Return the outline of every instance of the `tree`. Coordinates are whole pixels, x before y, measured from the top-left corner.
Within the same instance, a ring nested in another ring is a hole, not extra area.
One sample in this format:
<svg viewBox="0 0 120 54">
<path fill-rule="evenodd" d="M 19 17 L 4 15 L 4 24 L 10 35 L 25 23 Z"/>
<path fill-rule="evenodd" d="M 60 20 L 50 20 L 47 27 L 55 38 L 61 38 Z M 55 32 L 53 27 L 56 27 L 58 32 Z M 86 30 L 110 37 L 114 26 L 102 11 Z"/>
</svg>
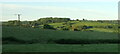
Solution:
<svg viewBox="0 0 120 54">
<path fill-rule="evenodd" d="M 84 21 L 85 21 L 84 17 L 83 20 Z"/>
<path fill-rule="evenodd" d="M 86 30 L 87 28 L 87 26 L 85 24 L 82 28 L 82 30 Z"/>
<path fill-rule="evenodd" d="M 44 24 L 43 28 L 46 29 L 54 29 L 51 25 L 45 24 Z"/>
<path fill-rule="evenodd" d="M 55 18 L 51 17 L 45 17 L 47 18 L 42 18 L 38 19 L 38 23 L 39 22 L 42 24 L 52 23 L 61 22 L 65 22 L 70 21 L 70 18 L 63 18 L 53 17 Z"/>
<path fill-rule="evenodd" d="M 79 19 L 76 19 L 76 21 L 79 21 Z"/>
</svg>

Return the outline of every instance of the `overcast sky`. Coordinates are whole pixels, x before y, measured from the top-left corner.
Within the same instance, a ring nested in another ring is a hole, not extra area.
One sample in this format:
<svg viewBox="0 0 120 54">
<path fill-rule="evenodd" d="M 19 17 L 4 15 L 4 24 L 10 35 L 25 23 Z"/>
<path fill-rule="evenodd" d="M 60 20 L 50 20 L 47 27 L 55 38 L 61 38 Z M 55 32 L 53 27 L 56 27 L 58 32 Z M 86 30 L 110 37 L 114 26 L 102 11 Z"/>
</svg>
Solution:
<svg viewBox="0 0 120 54">
<path fill-rule="evenodd" d="M 7 1 L 2 1 L 0 5 L 0 10 L 1 8 L 0 14 L 2 14 L 2 19 L 0 21 L 16 20 L 17 20 L 17 16 L 14 14 L 19 14 L 20 12 L 21 16 L 21 20 L 23 21 L 28 20 L 26 21 L 32 20 L 36 20 L 43 17 L 67 17 L 73 19 L 82 19 L 84 18 L 90 20 L 117 20 L 118 18 L 118 0 L 105 0 L 107 1 L 99 0 L 96 1 L 94 0 L 89 1 L 91 0 L 53 0 L 49 1 L 51 0 L 47 0 L 41 1 L 39 0 L 39 2 L 31 2 L 34 0 L 30 0 L 29 2 L 26 0 L 28 2 L 26 2 L 22 0 L 19 2 L 15 2 L 17 1 L 13 0 L 13 2 Z"/>
</svg>

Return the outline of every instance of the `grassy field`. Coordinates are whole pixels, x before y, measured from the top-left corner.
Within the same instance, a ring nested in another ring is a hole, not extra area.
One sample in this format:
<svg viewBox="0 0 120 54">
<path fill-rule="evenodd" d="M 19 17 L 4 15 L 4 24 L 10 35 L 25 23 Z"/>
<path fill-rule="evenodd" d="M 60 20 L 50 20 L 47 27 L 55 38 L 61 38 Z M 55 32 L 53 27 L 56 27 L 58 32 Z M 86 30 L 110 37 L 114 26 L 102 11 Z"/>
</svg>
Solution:
<svg viewBox="0 0 120 54">
<path fill-rule="evenodd" d="M 65 31 L 51 30 L 45 29 L 33 28 L 29 28 L 15 27 L 3 27 L 3 37 L 7 37 L 11 36 L 15 37 L 19 39 L 29 40 L 30 39 L 42 39 L 42 40 L 50 38 L 48 39 L 62 39 L 60 38 L 68 39 L 66 38 L 75 39 L 118 39 L 118 34 L 116 33 L 100 32 L 96 32 L 98 31 L 91 32 L 87 31 L 88 32 L 84 31 L 85 32 L 81 31 Z"/>
<path fill-rule="evenodd" d="M 112 25 L 114 25 L 110 23 L 106 23 L 94 22 L 79 22 L 73 25 L 81 25 L 94 26 L 103 26 Z"/>
<path fill-rule="evenodd" d="M 14 37 L 21 40 L 39 40 L 42 42 L 35 44 L 3 44 L 3 52 L 117 52 L 118 50 L 118 45 L 116 44 L 84 44 L 84 46 L 82 46 L 81 44 L 67 45 L 69 44 L 64 45 L 66 44 L 46 44 L 46 40 L 55 39 L 118 39 L 118 35 L 117 33 L 101 32 L 94 31 L 92 32 L 86 31 L 88 32 L 84 31 L 85 32 L 81 31 L 66 31 L 50 30 L 46 29 L 32 28 L 15 27 L 13 27 L 9 26 L 3 26 L 2 33 L 3 31 L 3 37 Z"/>
<path fill-rule="evenodd" d="M 118 45 L 116 44 L 87 44 L 83 46 L 79 45 L 66 45 L 52 44 L 23 44 L 19 45 L 11 44 L 6 44 L 8 45 L 3 45 L 3 52 L 118 52 Z"/>
<path fill-rule="evenodd" d="M 116 28 L 120 25 L 111 23 L 103 22 L 105 23 L 97 22 L 92 22 L 86 21 L 88 22 L 84 21 L 70 21 L 66 23 L 68 23 L 68 24 L 72 23 L 72 25 L 70 26 L 78 27 L 86 25 L 87 26 L 93 26 L 94 28 L 87 29 L 88 30 L 92 30 L 102 32 L 107 32 L 118 33 L 118 28 Z M 63 23 L 49 23 L 49 25 L 51 25 L 55 28 L 60 27 L 64 27 L 62 26 L 70 28 L 69 25 L 64 25 L 65 22 L 61 22 Z M 111 26 L 113 28 L 104 28 L 108 26 Z M 105 27 L 103 28 L 99 28 L 100 27 Z M 99 27 L 97 28 L 94 27 Z"/>
</svg>

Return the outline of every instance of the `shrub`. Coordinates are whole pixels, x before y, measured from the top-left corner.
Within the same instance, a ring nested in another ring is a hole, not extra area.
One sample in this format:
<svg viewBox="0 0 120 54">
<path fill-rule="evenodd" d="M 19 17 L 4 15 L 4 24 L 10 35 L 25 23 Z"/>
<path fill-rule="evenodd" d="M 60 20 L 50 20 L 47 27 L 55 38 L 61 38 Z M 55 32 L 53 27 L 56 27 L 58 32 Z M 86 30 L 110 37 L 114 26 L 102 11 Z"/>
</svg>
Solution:
<svg viewBox="0 0 120 54">
<path fill-rule="evenodd" d="M 60 44 L 96 44 L 103 43 L 101 44 L 113 43 L 111 44 L 118 43 L 116 44 L 120 43 L 120 40 L 115 39 L 111 40 L 113 39 L 106 39 L 102 40 L 101 38 L 101 40 L 95 39 L 97 40 L 93 39 L 95 40 L 83 39 L 60 39 L 58 40 L 54 40 L 55 43 Z"/>
<path fill-rule="evenodd" d="M 46 24 L 42 27 L 45 29 L 55 29 L 50 25 Z"/>
<path fill-rule="evenodd" d="M 20 40 L 14 37 L 2 37 L 2 41 L 4 42 L 1 43 L 5 44 L 9 44 L 13 43 L 16 44 L 21 44 L 26 42 L 24 40 Z"/>
</svg>

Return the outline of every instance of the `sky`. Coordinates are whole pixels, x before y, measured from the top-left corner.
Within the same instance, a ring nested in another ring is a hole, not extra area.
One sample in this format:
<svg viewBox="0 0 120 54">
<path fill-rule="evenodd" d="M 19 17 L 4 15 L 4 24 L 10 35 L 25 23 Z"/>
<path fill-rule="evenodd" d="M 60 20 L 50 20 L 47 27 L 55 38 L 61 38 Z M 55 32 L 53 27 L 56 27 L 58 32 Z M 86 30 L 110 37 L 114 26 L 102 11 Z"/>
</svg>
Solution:
<svg viewBox="0 0 120 54">
<path fill-rule="evenodd" d="M 0 18 L 1 18 L 0 21 L 6 21 L 13 20 L 17 20 L 17 15 L 15 14 L 21 14 L 21 21 L 29 21 L 36 20 L 40 18 L 49 17 L 64 17 L 74 19 L 78 19 L 82 20 L 83 18 L 89 20 L 117 20 L 118 18 L 118 1 L 116 0 L 117 1 L 113 0 L 105 0 L 107 1 L 101 0 L 97 1 L 93 0 L 89 1 L 91 0 L 82 1 L 84 0 L 79 1 L 81 0 L 68 0 L 70 1 L 66 0 L 68 1 L 64 0 L 47 0 L 36 2 L 32 2 L 32 0 L 28 1 L 30 2 L 26 1 L 22 1 L 18 2 L 14 1 L 13 2 L 7 1 L 1 1 L 0 4 L 0 15 L 3 15 Z"/>
</svg>

